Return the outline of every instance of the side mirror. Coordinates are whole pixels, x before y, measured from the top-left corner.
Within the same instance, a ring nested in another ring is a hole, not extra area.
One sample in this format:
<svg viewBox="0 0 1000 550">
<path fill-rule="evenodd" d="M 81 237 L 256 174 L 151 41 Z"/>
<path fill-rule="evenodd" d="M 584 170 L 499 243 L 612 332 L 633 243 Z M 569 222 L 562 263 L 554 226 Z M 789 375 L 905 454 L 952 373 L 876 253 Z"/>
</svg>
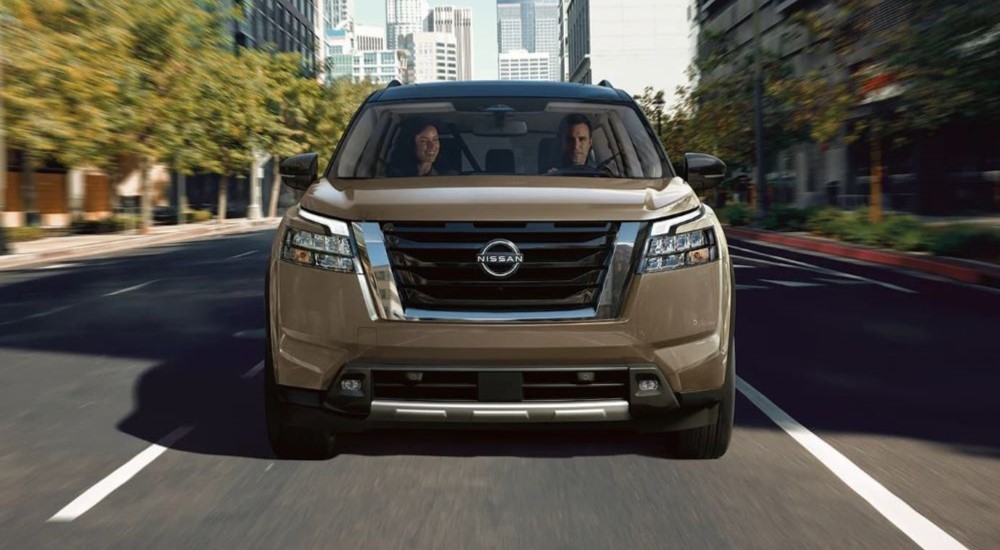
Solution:
<svg viewBox="0 0 1000 550">
<path fill-rule="evenodd" d="M 281 161 L 279 170 L 283 183 L 294 189 L 303 190 L 307 189 L 317 179 L 318 165 L 318 154 L 314 153 L 304 153 L 287 158 Z"/>
<path fill-rule="evenodd" d="M 682 176 L 686 179 L 693 189 L 698 191 L 710 189 L 716 187 L 722 180 L 726 173 L 726 166 L 723 161 L 711 155 L 700 153 L 685 153 L 685 164 Z"/>
</svg>

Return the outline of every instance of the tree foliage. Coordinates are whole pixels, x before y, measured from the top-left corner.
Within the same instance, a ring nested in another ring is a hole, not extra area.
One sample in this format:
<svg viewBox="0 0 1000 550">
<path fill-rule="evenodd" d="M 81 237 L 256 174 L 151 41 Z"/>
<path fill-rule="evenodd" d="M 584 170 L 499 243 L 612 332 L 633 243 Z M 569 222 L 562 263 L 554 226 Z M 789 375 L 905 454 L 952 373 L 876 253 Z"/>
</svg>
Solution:
<svg viewBox="0 0 1000 550">
<path fill-rule="evenodd" d="M 343 81 L 326 88 L 307 74 L 300 56 L 264 50 L 234 50 L 225 23 L 240 14 L 219 0 L 101 0 L 3 0 L 3 18 L 0 24 L 4 46 L 0 60 L 5 76 L 3 93 L 7 144 L 40 159 L 50 159 L 67 166 L 113 168 L 122 157 L 140 160 L 142 167 L 162 163 L 181 173 L 209 172 L 238 177 L 249 172 L 255 150 L 283 157 L 310 150 L 326 154 L 332 152 L 355 109 L 372 88 Z"/>
</svg>

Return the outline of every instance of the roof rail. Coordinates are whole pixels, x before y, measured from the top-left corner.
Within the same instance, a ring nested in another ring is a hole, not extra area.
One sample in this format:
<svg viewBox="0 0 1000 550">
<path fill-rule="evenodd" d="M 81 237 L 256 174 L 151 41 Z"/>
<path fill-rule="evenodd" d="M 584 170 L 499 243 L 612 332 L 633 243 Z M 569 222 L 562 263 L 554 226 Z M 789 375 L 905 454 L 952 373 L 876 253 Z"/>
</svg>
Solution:
<svg viewBox="0 0 1000 550">
<path fill-rule="evenodd" d="M 402 83 L 397 79 L 393 79 L 393 80 L 389 82 L 386 86 L 386 88 L 392 88 L 397 87 L 402 85 Z"/>
<path fill-rule="evenodd" d="M 606 87 L 614 89 L 614 87 L 611 82 L 606 79 L 600 81 L 598 85 L 604 87 Z"/>
</svg>

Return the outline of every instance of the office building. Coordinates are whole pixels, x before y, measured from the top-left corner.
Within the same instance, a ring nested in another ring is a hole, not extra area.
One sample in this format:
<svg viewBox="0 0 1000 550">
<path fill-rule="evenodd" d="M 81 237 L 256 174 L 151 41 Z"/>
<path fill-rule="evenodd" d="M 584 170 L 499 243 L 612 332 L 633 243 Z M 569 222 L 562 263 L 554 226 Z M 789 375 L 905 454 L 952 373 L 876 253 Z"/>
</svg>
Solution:
<svg viewBox="0 0 1000 550">
<path fill-rule="evenodd" d="M 386 31 L 387 49 L 402 49 L 401 44 L 403 37 L 415 33 L 425 31 L 429 10 L 427 0 L 385 0 L 386 10 Z"/>
<path fill-rule="evenodd" d="M 559 59 L 560 51 L 560 26 L 559 21 L 561 5 L 559 0 L 497 0 L 497 21 L 498 53 L 502 54 L 507 53 L 525 51 L 529 53 L 545 53 L 551 57 L 548 64 L 550 72 L 548 80 L 561 80 Z"/>
<path fill-rule="evenodd" d="M 434 32 L 442 32 L 454 34 L 456 38 L 458 59 L 458 80 L 472 80 L 472 59 L 473 55 L 472 44 L 472 15 L 471 8 L 462 8 L 451 6 L 435 6 L 430 13 L 428 20 L 428 30 Z"/>
<path fill-rule="evenodd" d="M 457 44 L 454 34 L 448 33 L 424 32 L 415 32 L 403 38 L 403 49 L 412 52 L 413 81 L 416 83 L 438 81 L 453 81 L 458 79 Z"/>
<path fill-rule="evenodd" d="M 377 26 L 361 25 L 354 25 L 354 49 L 361 51 L 377 51 L 386 49 L 386 35 L 385 28 Z"/>
<path fill-rule="evenodd" d="M 349 28 L 353 22 L 353 0 L 319 0 L 322 6 L 322 21 L 321 30 L 324 34 L 328 31 L 337 28 Z"/>
<path fill-rule="evenodd" d="M 551 80 L 551 64 L 554 59 L 550 54 L 544 52 L 532 53 L 525 50 L 518 50 L 499 54 L 498 61 L 499 80 L 522 80 L 545 81 Z"/>
<path fill-rule="evenodd" d="M 244 20 L 235 25 L 234 38 L 239 47 L 261 48 L 270 45 L 279 51 L 299 53 L 302 57 L 304 65 L 311 70 L 316 70 L 317 66 L 318 43 L 316 32 L 317 11 L 315 0 L 236 0 L 236 4 L 243 9 Z"/>
<path fill-rule="evenodd" d="M 686 14 L 689 0 L 659 0 L 655 2 L 634 0 L 569 0 L 566 17 L 562 28 L 565 33 L 569 80 L 574 82 L 595 83 L 605 79 L 632 94 L 640 94 L 646 86 L 665 91 L 671 98 L 675 89 L 687 83 L 686 70 L 691 62 Z"/>
</svg>

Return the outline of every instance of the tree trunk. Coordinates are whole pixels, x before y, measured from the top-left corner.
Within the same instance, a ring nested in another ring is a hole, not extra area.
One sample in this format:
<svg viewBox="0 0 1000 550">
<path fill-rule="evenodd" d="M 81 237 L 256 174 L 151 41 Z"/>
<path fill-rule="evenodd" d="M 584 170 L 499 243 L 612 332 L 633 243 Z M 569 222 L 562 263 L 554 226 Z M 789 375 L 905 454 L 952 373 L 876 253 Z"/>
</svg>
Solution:
<svg viewBox="0 0 1000 550">
<path fill-rule="evenodd" d="M 25 217 L 25 225 L 30 226 L 33 219 L 33 214 L 37 213 L 36 198 L 36 183 L 35 178 L 34 155 L 30 150 L 26 150 L 23 154 L 21 190 L 22 204 Z"/>
<path fill-rule="evenodd" d="M 152 185 L 149 177 L 148 170 L 149 163 L 146 158 L 142 158 L 139 163 L 140 191 L 140 234 L 148 234 L 152 225 Z"/>
<path fill-rule="evenodd" d="M 267 213 L 267 217 L 276 217 L 278 202 L 281 189 L 280 164 L 281 157 L 275 154 L 273 157 L 273 178 Z"/>
<path fill-rule="evenodd" d="M 7 174 L 8 167 L 6 146 L 2 130 L 0 130 L 0 218 L 4 216 L 6 204 Z M 6 237 L 6 229 L 1 218 L 0 220 L 0 255 L 9 253 Z M 2 123 L 3 116 L 2 105 L 2 101 L 0 101 L 0 123 Z"/>
<path fill-rule="evenodd" d="M 228 194 L 228 176 L 225 175 L 220 178 L 218 191 L 217 210 L 217 222 L 221 224 L 226 218 L 226 214 Z"/>
<path fill-rule="evenodd" d="M 180 170 L 177 175 L 177 192 L 178 196 L 177 203 L 177 222 L 179 225 L 186 223 L 186 212 L 188 206 L 186 184 L 186 175 Z"/>
<path fill-rule="evenodd" d="M 882 157 L 881 144 L 877 135 L 874 132 L 870 138 L 871 146 L 871 168 L 869 213 L 871 223 L 879 223 L 882 219 L 882 182 L 883 178 L 882 167 Z"/>
</svg>

